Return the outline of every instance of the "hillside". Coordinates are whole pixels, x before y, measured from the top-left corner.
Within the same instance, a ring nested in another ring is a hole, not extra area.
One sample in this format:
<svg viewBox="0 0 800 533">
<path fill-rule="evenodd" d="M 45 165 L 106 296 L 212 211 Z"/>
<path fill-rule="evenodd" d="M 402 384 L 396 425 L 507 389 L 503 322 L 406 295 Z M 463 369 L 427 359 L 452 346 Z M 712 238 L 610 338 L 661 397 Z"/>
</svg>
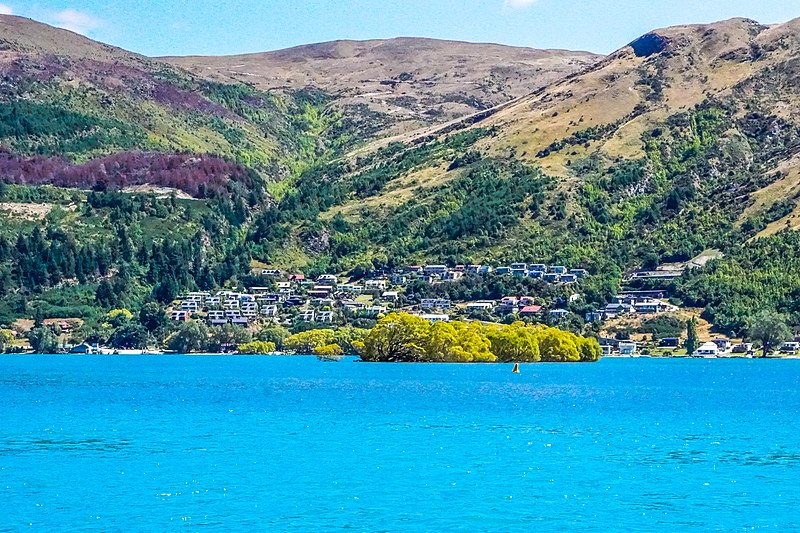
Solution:
<svg viewBox="0 0 800 533">
<path fill-rule="evenodd" d="M 698 306 L 714 305 L 707 316 L 723 322 L 725 327 L 740 330 L 749 309 L 775 305 L 764 294 L 798 289 L 796 274 L 773 285 L 776 263 L 753 264 L 746 257 L 796 245 L 791 235 L 780 233 L 771 241 L 749 240 L 797 226 L 797 156 L 800 140 L 796 86 L 800 72 L 800 20 L 769 27 L 742 18 L 714 24 L 676 27 L 652 31 L 581 73 L 570 76 L 496 110 L 438 128 L 432 127 L 374 144 L 345 160 L 311 170 L 298 183 L 298 217 L 281 212 L 300 246 L 323 235 L 332 246 L 319 257 L 319 247 L 311 248 L 312 256 L 345 269 L 361 261 L 417 262 L 438 259 L 465 262 L 493 259 L 538 261 L 586 265 L 611 287 L 628 269 L 688 260 L 710 248 L 721 249 L 728 257 L 710 268 L 740 268 L 747 260 L 762 285 L 741 293 L 747 283 L 737 279 L 738 289 L 703 286 L 705 277 L 677 290 Z M 779 309 L 796 313 L 796 305 L 781 296 Z M 350 243 L 345 255 L 332 245 L 342 241 Z M 719 290 L 739 294 L 722 302 Z"/>
<path fill-rule="evenodd" d="M 586 67 L 587 55 L 422 40 L 325 44 L 247 58 L 248 69 L 263 65 L 263 81 L 244 84 L 226 69 L 242 69 L 230 57 L 187 65 L 194 73 L 18 18 L 1 17 L 0 156 L 0 319 L 41 314 L 96 319 L 99 307 L 138 306 L 151 299 L 168 305 L 180 291 L 265 283 L 254 266 L 362 276 L 410 264 L 507 264 L 518 261 L 588 269 L 577 300 L 562 287 L 537 293 L 551 304 L 567 298 L 570 328 L 585 329 L 584 314 L 606 304 L 630 271 L 715 258 L 670 283 L 632 281 L 632 288 L 666 288 L 675 303 L 697 309 L 722 333 L 743 334 L 751 317 L 762 309 L 779 310 L 800 326 L 800 228 L 800 98 L 800 20 L 769 27 L 744 19 L 655 30 Z M 411 287 L 415 294 L 496 299 L 522 285 L 476 281 L 473 277 L 444 287 Z M 416 102 L 407 109 L 433 109 L 455 93 L 468 92 L 480 101 L 421 119 L 412 112 L 389 121 L 388 92 L 398 90 Z M 505 90 L 494 92 L 481 85 L 495 63 L 509 65 Z M 289 65 L 272 77 L 268 65 Z M 386 93 L 373 102 L 369 91 Z"/>
<path fill-rule="evenodd" d="M 379 136 L 409 131 L 421 126 L 440 123 L 500 104 L 528 94 L 565 76 L 583 70 L 602 57 L 596 54 L 558 50 L 546 50 L 417 38 L 398 38 L 387 40 L 357 41 L 339 41 L 307 45 L 271 52 L 224 57 L 167 57 L 165 61 L 212 80 L 249 84 L 261 90 L 288 92 L 309 88 L 321 90 L 334 96 L 343 113 L 371 122 Z"/>
<path fill-rule="evenodd" d="M 310 160 L 330 147 L 320 137 L 320 131 L 337 119 L 324 114 L 325 99 L 323 95 L 307 93 L 272 95 L 242 85 L 207 82 L 167 64 L 97 42 L 68 31 L 55 28 L 25 18 L 0 15 L 0 100 L 4 104 L 0 110 L 0 147 L 20 155 L 66 157 L 78 163 L 124 151 L 207 153 L 233 160 L 257 170 L 267 179 L 278 179 L 291 173 L 298 160 Z"/>
</svg>

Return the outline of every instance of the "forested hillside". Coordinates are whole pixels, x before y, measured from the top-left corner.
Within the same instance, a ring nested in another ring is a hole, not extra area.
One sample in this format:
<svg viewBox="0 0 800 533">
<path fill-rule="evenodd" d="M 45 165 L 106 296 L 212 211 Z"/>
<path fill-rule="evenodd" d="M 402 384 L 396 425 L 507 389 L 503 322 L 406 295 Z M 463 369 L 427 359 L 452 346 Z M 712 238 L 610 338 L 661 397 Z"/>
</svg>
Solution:
<svg viewBox="0 0 800 533">
<path fill-rule="evenodd" d="M 800 21 L 769 27 L 744 19 L 654 31 L 580 72 L 575 71 L 503 107 L 402 136 L 376 140 L 362 119 L 331 103 L 338 97 L 307 86 L 270 92 L 228 79 L 209 80 L 183 70 L 24 19 L 0 16 L 0 325 L 22 318 L 79 318 L 95 324 L 111 308 L 137 309 L 150 300 L 166 306 L 180 293 L 191 290 L 263 284 L 255 265 L 314 274 L 333 273 L 362 277 L 387 268 L 427 262 L 501 264 L 517 261 L 569 265 L 590 271 L 580 288 L 582 300 L 569 306 L 575 318 L 606 303 L 629 271 L 688 261 L 704 252 L 719 258 L 667 285 L 675 303 L 698 308 L 723 333 L 742 334 L 754 313 L 766 308 L 786 313 L 800 326 L 800 276 L 793 259 L 800 256 L 800 241 L 793 230 L 800 225 L 800 102 L 796 90 L 800 77 Z M 429 291 L 497 298 L 509 287 L 468 279 Z"/>
</svg>

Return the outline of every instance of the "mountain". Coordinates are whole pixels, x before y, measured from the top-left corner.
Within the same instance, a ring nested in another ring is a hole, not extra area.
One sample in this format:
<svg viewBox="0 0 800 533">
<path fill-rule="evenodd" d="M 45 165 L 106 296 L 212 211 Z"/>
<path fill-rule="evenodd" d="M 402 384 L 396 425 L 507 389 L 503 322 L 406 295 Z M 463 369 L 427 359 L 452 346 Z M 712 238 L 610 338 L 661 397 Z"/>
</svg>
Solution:
<svg viewBox="0 0 800 533">
<path fill-rule="evenodd" d="M 780 311 L 800 326 L 800 232 L 791 231 L 800 227 L 800 19 L 771 27 L 744 19 L 653 30 L 606 57 L 423 40 L 330 43 L 238 58 L 146 58 L 22 19 L 0 17 L 0 174 L 0 320 L 32 314 L 97 317 L 96 305 L 137 307 L 152 297 L 166 305 L 179 291 L 264 282 L 251 274 L 256 265 L 361 276 L 406 264 L 543 262 L 588 269 L 577 301 L 568 288 L 540 288 L 547 305 L 564 302 L 572 329 L 589 328 L 582 316 L 606 303 L 621 287 L 668 289 L 675 304 L 696 308 L 722 333 L 742 335 L 758 311 Z M 525 289 L 513 283 L 470 279 L 456 283 L 408 288 L 414 293 L 455 299 L 493 299 Z M 685 272 L 670 282 L 640 281 L 630 273 L 662 267 Z"/>
<path fill-rule="evenodd" d="M 396 38 L 387 40 L 353 41 L 338 41 L 307 45 L 271 52 L 223 57 L 168 57 L 162 59 L 202 77 L 224 82 L 245 83 L 266 91 L 294 91 L 307 88 L 318 89 L 334 96 L 344 114 L 360 115 L 381 125 L 380 135 L 399 133 L 429 124 L 440 123 L 500 104 L 527 94 L 570 74 L 583 70 L 603 57 L 596 54 L 561 50 L 546 50 L 418 38 Z"/>
<path fill-rule="evenodd" d="M 162 62 L 93 41 L 77 34 L 20 17 L 0 16 L 0 93 L 2 124 L 0 128 L 0 147 L 22 156 L 65 157 L 77 164 L 121 152 L 192 153 L 211 154 L 238 162 L 257 171 L 266 178 L 278 179 L 288 174 L 299 159 L 313 159 L 317 151 L 324 151 L 317 131 L 337 119 L 324 115 L 325 97 L 309 94 L 273 95 L 240 85 L 209 82 Z"/>
<path fill-rule="evenodd" d="M 295 233 L 295 242 L 336 242 L 346 235 L 355 244 L 343 258 L 336 248 L 309 247 L 315 256 L 344 266 L 367 257 L 374 262 L 442 260 L 482 262 L 489 258 L 581 264 L 590 268 L 613 287 L 630 269 L 685 262 L 705 253 L 727 255 L 705 270 L 716 282 L 703 275 L 685 276 L 676 290 L 687 302 L 708 308 L 708 316 L 728 331 L 742 332 L 748 312 L 768 306 L 797 314 L 797 305 L 790 295 L 800 291 L 797 275 L 784 276 L 780 263 L 762 260 L 776 249 L 795 250 L 797 237 L 780 230 L 800 227 L 800 124 L 796 88 L 800 71 L 800 20 L 770 27 L 742 18 L 712 24 L 672 27 L 648 33 L 580 73 L 566 77 L 521 98 L 487 112 L 375 142 L 346 159 L 312 170 L 296 184 L 304 214 L 318 212 L 315 223 L 282 214 Z M 757 289 L 744 289 L 757 278 Z"/>
</svg>

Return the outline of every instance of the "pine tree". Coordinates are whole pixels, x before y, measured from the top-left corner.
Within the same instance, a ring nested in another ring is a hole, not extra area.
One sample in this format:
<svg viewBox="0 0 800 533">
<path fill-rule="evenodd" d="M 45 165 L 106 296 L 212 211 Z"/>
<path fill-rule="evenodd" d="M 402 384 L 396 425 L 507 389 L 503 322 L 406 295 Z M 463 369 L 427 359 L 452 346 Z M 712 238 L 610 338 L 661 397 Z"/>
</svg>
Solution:
<svg viewBox="0 0 800 533">
<path fill-rule="evenodd" d="M 695 317 L 693 317 L 686 323 L 687 331 L 687 339 L 685 344 L 688 355 L 691 355 L 696 351 L 698 342 L 697 333 L 697 321 Z"/>
</svg>

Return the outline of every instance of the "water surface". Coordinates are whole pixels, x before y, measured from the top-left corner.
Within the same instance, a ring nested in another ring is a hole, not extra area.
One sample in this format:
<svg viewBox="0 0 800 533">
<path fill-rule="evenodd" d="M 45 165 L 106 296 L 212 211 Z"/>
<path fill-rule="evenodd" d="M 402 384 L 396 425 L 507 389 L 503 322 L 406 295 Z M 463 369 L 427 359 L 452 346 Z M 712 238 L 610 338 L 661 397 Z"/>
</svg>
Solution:
<svg viewBox="0 0 800 533">
<path fill-rule="evenodd" d="M 2 356 L 0 366 L 0 531 L 158 531 L 182 529 L 211 531 L 448 530 L 528 531 L 537 527 L 555 531 L 800 530 L 800 361 L 750 360 L 605 360 L 595 364 L 523 365 L 519 375 L 505 365 L 442 365 L 327 363 L 304 357 L 68 356 Z"/>
</svg>

